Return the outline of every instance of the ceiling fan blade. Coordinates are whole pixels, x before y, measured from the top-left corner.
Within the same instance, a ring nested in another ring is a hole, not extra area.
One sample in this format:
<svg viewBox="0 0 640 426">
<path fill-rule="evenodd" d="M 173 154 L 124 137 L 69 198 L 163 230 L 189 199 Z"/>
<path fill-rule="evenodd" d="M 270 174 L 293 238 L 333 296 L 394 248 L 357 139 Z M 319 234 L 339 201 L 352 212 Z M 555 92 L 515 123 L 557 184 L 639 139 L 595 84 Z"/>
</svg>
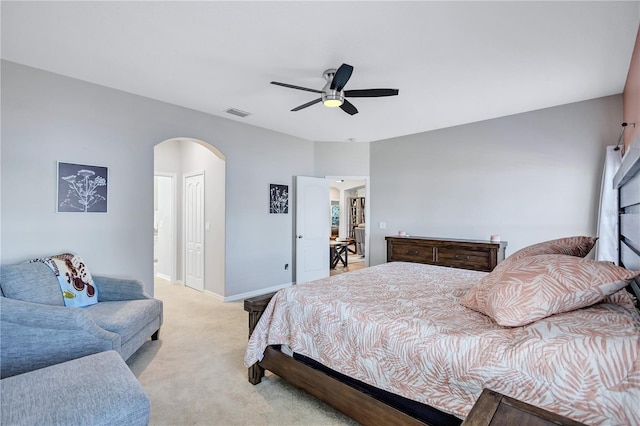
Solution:
<svg viewBox="0 0 640 426">
<path fill-rule="evenodd" d="M 356 107 L 348 101 L 345 99 L 343 103 L 340 107 L 342 110 L 351 115 L 354 115 L 358 113 L 358 111 Z"/>
<path fill-rule="evenodd" d="M 343 90 L 344 87 L 350 78 L 354 68 L 350 65 L 343 63 L 338 69 L 335 74 L 332 80 L 330 88 L 339 92 Z"/>
<path fill-rule="evenodd" d="M 298 111 L 302 109 L 306 108 L 322 101 L 322 98 L 319 98 L 314 100 L 299 106 L 291 110 L 292 111 Z"/>
<path fill-rule="evenodd" d="M 320 90 L 312 89 L 299 86 L 292 85 L 290 84 L 273 81 L 271 81 L 271 84 L 277 85 L 289 88 L 307 91 L 317 93 L 324 93 Z"/>
<path fill-rule="evenodd" d="M 378 89 L 371 89 L 351 90 L 347 90 L 343 92 L 346 97 L 378 97 L 393 96 L 398 95 L 399 91 L 398 89 L 392 89 L 380 88 Z"/>
</svg>

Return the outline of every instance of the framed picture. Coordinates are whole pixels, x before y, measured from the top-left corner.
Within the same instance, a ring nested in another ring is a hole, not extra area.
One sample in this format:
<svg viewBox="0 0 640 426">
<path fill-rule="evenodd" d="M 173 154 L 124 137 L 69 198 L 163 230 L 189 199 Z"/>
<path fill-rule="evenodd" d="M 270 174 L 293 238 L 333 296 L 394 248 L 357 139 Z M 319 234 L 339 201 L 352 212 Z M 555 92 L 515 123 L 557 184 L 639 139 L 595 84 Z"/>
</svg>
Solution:
<svg viewBox="0 0 640 426">
<path fill-rule="evenodd" d="M 288 214 L 288 200 L 289 198 L 288 185 L 270 184 L 270 201 L 269 212 L 272 214 Z"/>
<path fill-rule="evenodd" d="M 57 212 L 107 213 L 108 197 L 108 168 L 101 166 L 84 165 L 69 163 L 57 162 Z"/>
</svg>

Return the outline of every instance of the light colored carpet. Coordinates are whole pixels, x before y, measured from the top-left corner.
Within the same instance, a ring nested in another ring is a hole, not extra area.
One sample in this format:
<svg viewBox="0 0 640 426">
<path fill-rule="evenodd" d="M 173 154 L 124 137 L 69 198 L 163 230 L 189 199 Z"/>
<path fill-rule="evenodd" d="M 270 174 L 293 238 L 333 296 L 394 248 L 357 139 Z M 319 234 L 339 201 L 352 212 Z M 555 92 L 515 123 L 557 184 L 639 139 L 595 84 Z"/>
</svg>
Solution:
<svg viewBox="0 0 640 426">
<path fill-rule="evenodd" d="M 164 301 L 164 321 L 158 341 L 148 341 L 127 362 L 149 396 L 151 403 L 151 425 L 177 426 L 182 425 L 356 425 L 357 423 L 316 399 L 301 391 L 268 372 L 262 383 L 254 386 L 247 381 L 247 371 L 243 364 L 248 332 L 248 314 L 244 311 L 242 302 L 223 303 L 210 296 L 180 285 L 157 279 L 155 285 L 155 297 Z"/>
</svg>

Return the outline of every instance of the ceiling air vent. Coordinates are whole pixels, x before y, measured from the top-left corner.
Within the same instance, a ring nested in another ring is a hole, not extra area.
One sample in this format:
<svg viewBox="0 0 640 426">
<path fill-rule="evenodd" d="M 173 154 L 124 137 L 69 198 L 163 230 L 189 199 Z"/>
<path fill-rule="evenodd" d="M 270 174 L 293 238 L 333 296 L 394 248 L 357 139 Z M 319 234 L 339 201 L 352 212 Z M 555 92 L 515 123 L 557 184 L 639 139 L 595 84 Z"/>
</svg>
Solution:
<svg viewBox="0 0 640 426">
<path fill-rule="evenodd" d="M 238 109 L 232 108 L 226 110 L 227 113 L 243 118 L 248 116 L 251 115 L 249 112 L 246 112 Z"/>
</svg>

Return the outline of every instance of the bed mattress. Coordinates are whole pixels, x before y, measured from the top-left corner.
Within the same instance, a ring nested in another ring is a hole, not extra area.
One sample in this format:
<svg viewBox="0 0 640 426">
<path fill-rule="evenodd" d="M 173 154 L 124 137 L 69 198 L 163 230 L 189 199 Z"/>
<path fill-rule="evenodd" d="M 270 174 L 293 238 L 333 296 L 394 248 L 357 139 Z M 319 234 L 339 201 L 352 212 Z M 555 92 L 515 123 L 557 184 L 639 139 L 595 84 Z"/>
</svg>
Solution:
<svg viewBox="0 0 640 426">
<path fill-rule="evenodd" d="M 627 293 L 622 291 L 591 307 L 555 315 L 522 327 L 501 327 L 487 316 L 460 305 L 461 295 L 487 273 L 412 263 L 393 262 L 283 289 L 274 296 L 250 338 L 245 358 L 246 367 L 258 362 L 267 345 L 281 344 L 338 372 L 373 386 L 459 416 L 466 416 L 484 387 L 588 424 L 640 424 L 640 318 Z"/>
</svg>

